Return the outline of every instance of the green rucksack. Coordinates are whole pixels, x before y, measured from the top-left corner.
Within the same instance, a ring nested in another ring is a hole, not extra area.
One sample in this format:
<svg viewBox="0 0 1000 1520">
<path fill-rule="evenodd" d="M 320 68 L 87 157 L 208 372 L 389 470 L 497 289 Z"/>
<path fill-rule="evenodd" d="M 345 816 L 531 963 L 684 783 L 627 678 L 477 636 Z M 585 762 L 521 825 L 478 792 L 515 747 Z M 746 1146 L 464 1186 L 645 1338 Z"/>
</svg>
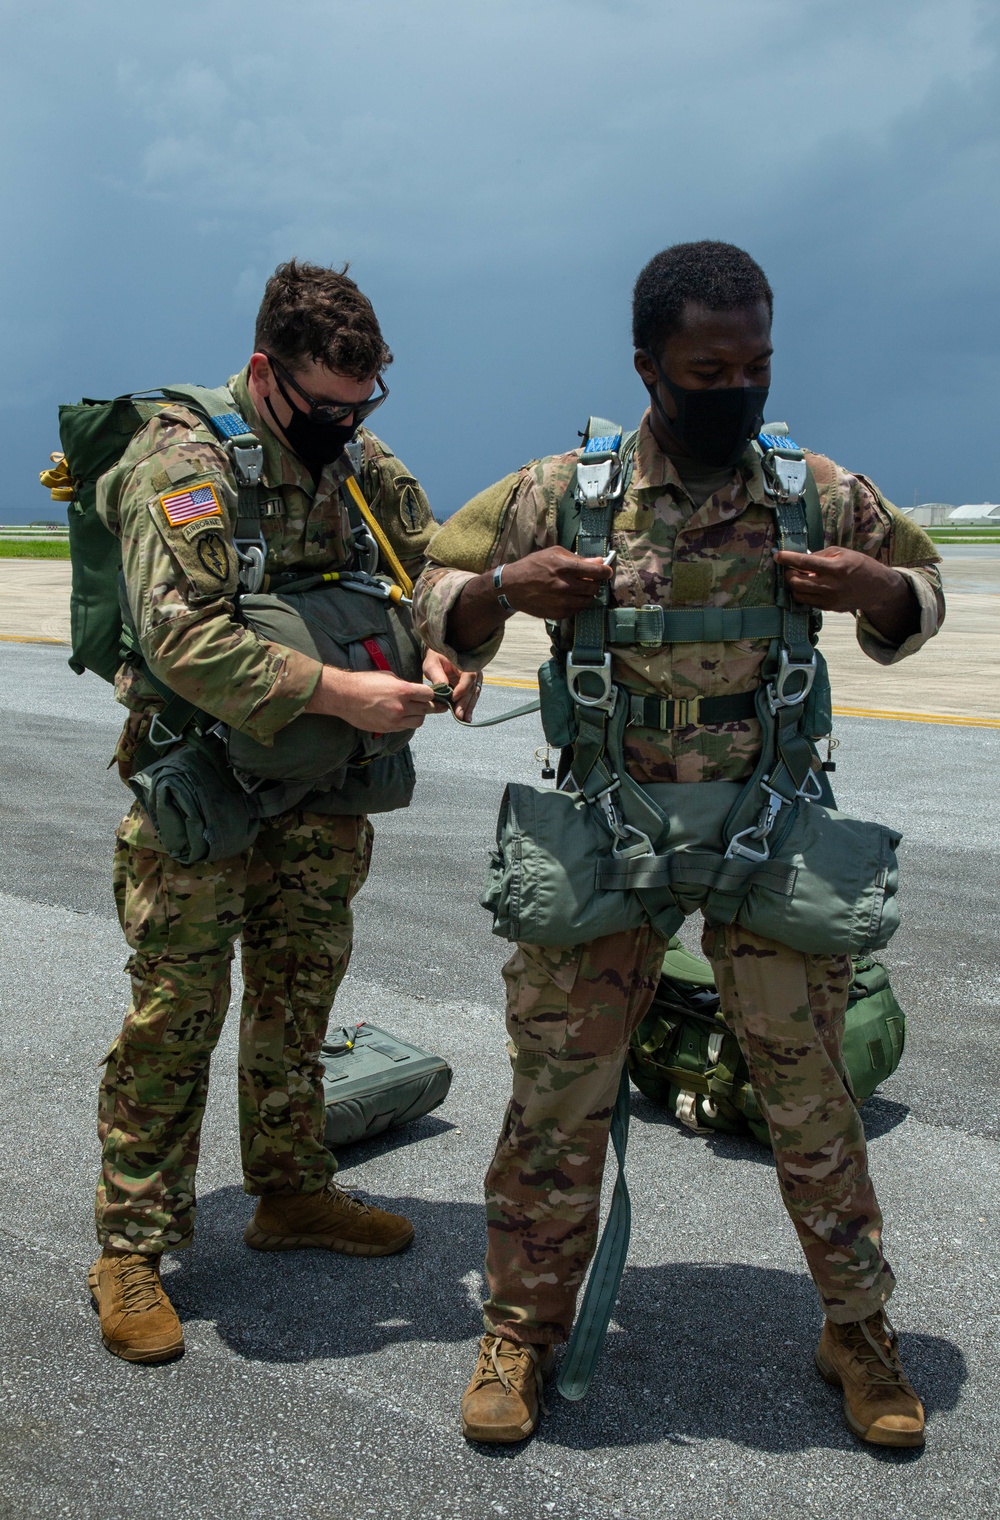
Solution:
<svg viewBox="0 0 1000 1520">
<path fill-rule="evenodd" d="M 629 1075 L 642 1094 L 667 1107 L 680 1123 L 697 1132 L 751 1133 L 761 1144 L 770 1145 L 769 1133 L 753 1092 L 746 1063 L 734 1034 L 724 1022 L 710 966 L 672 939 L 665 956 L 662 976 L 651 1008 L 632 1037 L 628 1057 Z M 869 956 L 854 959 L 842 1055 L 856 1101 L 861 1104 L 897 1069 L 905 1045 L 905 1017 L 895 998 L 884 966 Z"/>
<path fill-rule="evenodd" d="M 67 502 L 72 581 L 70 606 L 72 652 L 68 663 L 78 675 L 89 669 L 111 683 L 121 663 L 122 623 L 118 584 L 121 562 L 120 543 L 99 518 L 96 503 L 97 479 L 116 464 L 137 431 L 148 423 L 167 402 L 128 394 L 109 401 L 85 399 L 78 404 L 59 406 L 59 431 L 64 457 L 53 456 L 55 468 L 42 473 L 41 483 L 50 489 L 53 499 Z"/>
<path fill-rule="evenodd" d="M 122 613 L 119 599 L 120 543 L 99 518 L 96 499 L 98 479 L 118 462 L 136 433 L 165 407 L 179 404 L 196 413 L 212 430 L 233 459 L 233 446 L 257 442 L 247 430 L 226 387 L 214 389 L 187 385 L 162 387 L 158 392 L 130 393 L 108 400 L 85 398 L 79 403 L 59 406 L 59 430 L 64 459 L 40 477 L 55 499 L 67 501 L 72 582 L 71 591 L 71 667 L 78 675 L 89 669 L 111 683 L 122 661 Z"/>
</svg>

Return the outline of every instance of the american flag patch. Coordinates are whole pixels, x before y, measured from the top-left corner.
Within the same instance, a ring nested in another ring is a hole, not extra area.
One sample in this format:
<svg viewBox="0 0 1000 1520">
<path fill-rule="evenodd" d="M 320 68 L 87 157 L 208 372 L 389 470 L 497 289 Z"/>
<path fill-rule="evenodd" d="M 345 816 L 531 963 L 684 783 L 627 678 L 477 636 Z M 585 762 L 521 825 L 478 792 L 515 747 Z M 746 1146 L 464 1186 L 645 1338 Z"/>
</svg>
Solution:
<svg viewBox="0 0 1000 1520">
<path fill-rule="evenodd" d="M 160 503 L 171 526 L 179 526 L 201 518 L 222 515 L 222 508 L 214 487 L 210 483 L 161 496 Z"/>
</svg>

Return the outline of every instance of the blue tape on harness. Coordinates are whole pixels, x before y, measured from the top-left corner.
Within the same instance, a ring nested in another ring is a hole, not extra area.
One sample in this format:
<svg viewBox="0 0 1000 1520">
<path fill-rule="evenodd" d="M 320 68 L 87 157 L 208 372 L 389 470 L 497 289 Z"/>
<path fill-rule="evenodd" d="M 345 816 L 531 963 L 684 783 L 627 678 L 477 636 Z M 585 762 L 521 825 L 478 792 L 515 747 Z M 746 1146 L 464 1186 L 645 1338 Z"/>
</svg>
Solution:
<svg viewBox="0 0 1000 1520">
<path fill-rule="evenodd" d="M 248 434 L 249 430 L 246 422 L 238 413 L 230 412 L 211 418 L 211 426 L 224 438 L 234 438 Z"/>
<path fill-rule="evenodd" d="M 611 452 L 617 451 L 621 441 L 621 431 L 614 434 L 592 438 L 587 442 L 583 450 L 584 454 Z"/>
<path fill-rule="evenodd" d="M 798 445 L 787 435 L 774 435 L 761 432 L 758 436 L 758 440 L 762 449 L 766 452 L 771 449 L 788 450 L 801 452 Z"/>
</svg>

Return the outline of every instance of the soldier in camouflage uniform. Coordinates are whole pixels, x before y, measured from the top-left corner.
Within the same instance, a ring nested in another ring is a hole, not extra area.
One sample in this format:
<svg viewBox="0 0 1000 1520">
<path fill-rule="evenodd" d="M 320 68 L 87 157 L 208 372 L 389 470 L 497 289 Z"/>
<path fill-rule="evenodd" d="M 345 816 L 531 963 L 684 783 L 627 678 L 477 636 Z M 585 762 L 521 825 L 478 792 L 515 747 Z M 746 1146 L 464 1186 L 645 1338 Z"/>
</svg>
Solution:
<svg viewBox="0 0 1000 1520">
<path fill-rule="evenodd" d="M 494 656 L 512 609 L 560 621 L 560 647 L 572 647 L 572 615 L 588 606 L 600 581 L 611 578 L 612 605 L 714 606 L 774 602 L 775 576 L 782 572 L 798 600 L 813 607 L 855 612 L 860 645 L 875 662 L 888 665 L 916 651 L 937 629 L 945 612 L 933 545 L 863 479 L 819 455 L 807 455 L 820 494 L 827 548 L 810 556 L 776 551 L 774 513 L 765 504 L 759 456 L 746 446 L 759 425 L 770 374 L 772 293 L 760 269 L 741 249 L 711 243 L 678 246 L 657 256 L 636 282 L 634 313 L 635 364 L 653 402 L 640 424 L 633 475 L 613 524 L 614 567 L 558 548 L 558 507 L 573 485 L 579 450 L 533 463 L 468 503 L 432 540 L 415 599 L 417 626 L 428 642 L 466 670 L 480 669 Z M 514 1051 L 513 1090 L 487 1179 L 486 1335 L 463 1405 L 463 1429 L 470 1439 L 513 1442 L 532 1432 L 538 1420 L 540 1382 L 572 1324 L 576 1297 L 594 1249 L 609 1124 L 629 1039 L 652 1001 L 666 944 L 650 926 L 568 949 L 519 944 L 505 968 L 508 1029 Z M 882 1444 L 914 1445 L 923 1440 L 923 1410 L 903 1372 L 883 1309 L 895 1282 L 881 1245 L 882 1219 L 867 1168 L 863 1127 L 845 1079 L 841 1048 L 850 972 L 848 958 L 804 955 L 734 925 L 704 928 L 703 947 L 713 967 L 726 1017 L 739 1038 L 771 1136 L 782 1197 L 799 1237 L 827 1319 L 817 1358 L 823 1376 L 844 1388 L 846 1419 L 858 1435 Z M 626 769 L 639 783 L 745 781 L 759 758 L 762 731 L 753 716 L 722 723 L 698 722 L 697 699 L 752 692 L 758 684 L 768 641 L 613 649 L 613 678 L 629 692 L 674 700 L 677 727 L 626 729 Z"/>
<path fill-rule="evenodd" d="M 414 1233 L 408 1220 L 363 1204 L 335 1186 L 336 1160 L 323 1145 L 325 1110 L 319 1054 L 334 997 L 351 955 L 353 900 L 368 873 L 373 833 L 365 817 L 341 814 L 335 794 L 314 792 L 292 811 L 265 821 L 252 848 L 230 859 L 184 866 L 166 854 L 147 816 L 136 803 L 117 832 L 115 899 L 131 953 L 132 1006 L 106 1060 L 98 1110 L 103 1166 L 95 1210 L 102 1255 L 89 1274 L 107 1349 L 133 1362 L 162 1361 L 182 1350 L 182 1330 L 159 1279 L 160 1255 L 190 1244 L 194 1222 L 195 1174 L 211 1057 L 228 1007 L 234 942 L 241 938 L 244 991 L 239 1054 L 239 1119 L 245 1189 L 261 1200 L 244 1238 L 259 1250 L 316 1246 L 368 1257 L 405 1249 Z M 430 690 L 383 672 L 337 671 L 293 650 L 263 641 L 234 617 L 239 568 L 233 539 L 238 493 L 228 457 L 203 421 L 180 405 L 168 405 L 133 439 L 117 466 L 100 481 L 99 511 L 121 540 L 124 575 L 143 660 L 122 665 L 116 693 L 130 712 L 116 757 L 126 779 L 162 700 L 145 671 L 196 706 L 265 743 L 302 712 L 328 713 L 370 731 L 393 732 L 419 725 L 434 706 Z M 363 442 L 362 489 L 405 571 L 414 577 L 435 524 L 426 497 L 414 477 L 361 422 L 384 395 L 380 373 L 391 359 L 370 304 L 346 274 L 292 261 L 268 281 L 249 367 L 229 382 L 237 407 L 264 450 L 262 527 L 268 571 L 328 571 L 350 562 L 351 531 L 340 488 L 350 470 L 343 446 L 355 435 Z M 456 686 L 460 673 L 429 651 L 424 674 Z M 470 712 L 477 682 L 469 675 L 455 688 L 459 706 Z"/>
</svg>

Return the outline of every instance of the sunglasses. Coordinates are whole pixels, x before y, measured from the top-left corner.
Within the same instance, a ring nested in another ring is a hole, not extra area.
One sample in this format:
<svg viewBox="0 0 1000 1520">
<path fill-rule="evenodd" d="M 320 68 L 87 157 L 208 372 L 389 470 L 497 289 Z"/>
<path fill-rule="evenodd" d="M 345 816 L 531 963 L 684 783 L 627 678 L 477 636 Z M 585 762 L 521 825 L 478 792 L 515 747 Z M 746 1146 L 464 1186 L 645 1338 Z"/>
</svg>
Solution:
<svg viewBox="0 0 1000 1520">
<path fill-rule="evenodd" d="M 279 389 L 284 399 L 291 406 L 295 406 L 282 383 L 282 378 L 308 405 L 310 414 L 316 421 L 334 424 L 341 423 L 352 415 L 359 424 L 383 404 L 389 392 L 380 374 L 375 377 L 380 392 L 363 401 L 354 403 L 333 403 L 315 398 L 303 389 L 285 367 L 271 355 L 265 354 L 275 371 Z"/>
</svg>

